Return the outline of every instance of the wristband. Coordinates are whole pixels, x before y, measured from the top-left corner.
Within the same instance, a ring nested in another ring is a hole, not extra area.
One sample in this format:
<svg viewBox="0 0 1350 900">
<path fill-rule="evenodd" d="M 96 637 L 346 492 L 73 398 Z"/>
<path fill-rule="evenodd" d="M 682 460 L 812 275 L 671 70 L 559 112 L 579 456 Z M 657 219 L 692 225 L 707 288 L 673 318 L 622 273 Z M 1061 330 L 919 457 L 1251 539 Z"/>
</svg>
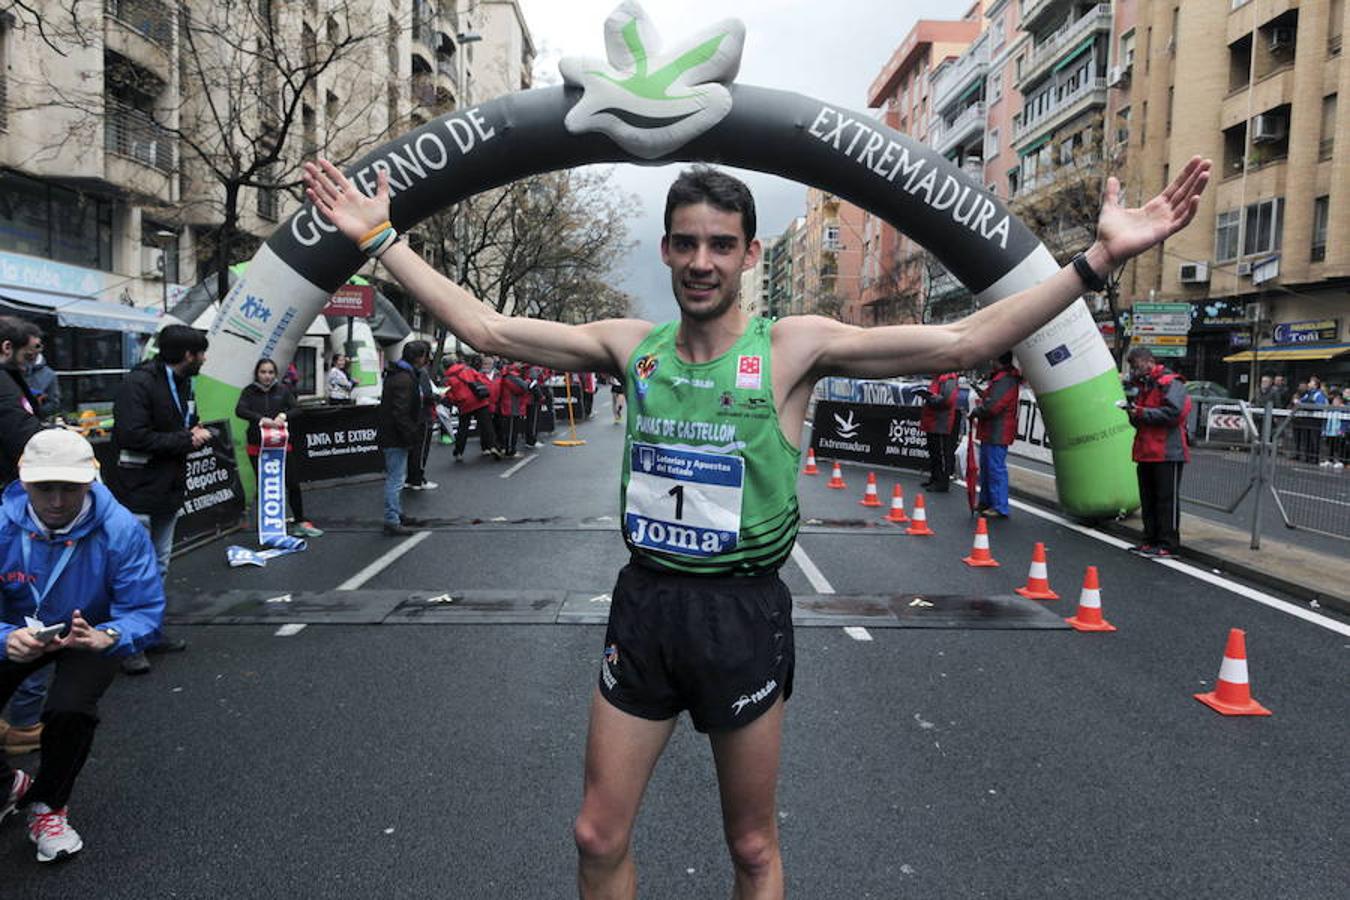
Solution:
<svg viewBox="0 0 1350 900">
<path fill-rule="evenodd" d="M 360 249 L 369 257 L 376 258 L 389 246 L 398 239 L 398 233 L 391 227 L 387 227 L 374 237 L 360 244 Z"/>
<path fill-rule="evenodd" d="M 357 242 L 360 244 L 364 244 L 381 233 L 386 229 L 391 228 L 393 224 L 388 220 L 384 221 L 373 228 Z"/>
<path fill-rule="evenodd" d="M 392 247 L 403 240 L 404 236 L 396 234 L 393 238 L 381 245 L 377 252 L 370 254 L 371 259 L 379 260 Z"/>
<path fill-rule="evenodd" d="M 1080 252 L 1073 257 L 1071 264 L 1086 287 L 1093 292 L 1103 292 L 1107 286 L 1106 278 L 1098 274 L 1092 267 L 1083 252 Z"/>
</svg>

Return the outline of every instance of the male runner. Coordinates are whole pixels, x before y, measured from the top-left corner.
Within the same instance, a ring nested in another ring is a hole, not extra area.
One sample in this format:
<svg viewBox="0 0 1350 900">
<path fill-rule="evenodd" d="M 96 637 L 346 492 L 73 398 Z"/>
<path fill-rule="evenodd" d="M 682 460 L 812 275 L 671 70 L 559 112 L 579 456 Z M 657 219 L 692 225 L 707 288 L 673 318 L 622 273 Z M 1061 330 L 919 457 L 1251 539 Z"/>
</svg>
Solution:
<svg viewBox="0 0 1350 900">
<path fill-rule="evenodd" d="M 579 856 L 579 890 L 582 898 L 633 898 L 637 874 L 629 843 L 642 794 L 681 710 L 688 709 L 696 729 L 708 733 L 718 775 L 726 839 L 733 859 L 735 898 L 780 898 L 784 889 L 774 806 L 784 703 L 791 690 L 794 657 L 788 592 L 776 574 L 795 541 L 797 443 L 814 383 L 825 375 L 882 378 L 920 372 L 963 370 L 1007 351 L 1063 311 L 1084 292 L 1083 276 L 1071 265 L 1034 287 L 947 325 L 859 328 L 821 317 L 748 318 L 737 303 L 740 275 L 760 257 L 753 201 L 744 183 L 702 166 L 681 174 L 668 193 L 661 251 L 682 317 L 664 326 L 627 318 L 572 325 L 501 315 L 433 270 L 418 254 L 388 235 L 388 186 L 382 172 L 374 198 L 363 195 L 329 162 L 305 165 L 306 194 L 331 223 L 381 261 L 412 294 L 459 338 L 479 350 L 569 371 L 597 370 L 623 374 L 629 407 L 623 482 L 623 532 L 633 557 L 616 584 L 587 740 L 583 802 L 574 830 Z M 1110 178 L 1095 242 L 1085 256 L 1097 278 L 1185 226 L 1194 215 L 1212 165 L 1196 157 L 1163 192 L 1139 210 L 1120 207 L 1118 181 Z"/>
</svg>

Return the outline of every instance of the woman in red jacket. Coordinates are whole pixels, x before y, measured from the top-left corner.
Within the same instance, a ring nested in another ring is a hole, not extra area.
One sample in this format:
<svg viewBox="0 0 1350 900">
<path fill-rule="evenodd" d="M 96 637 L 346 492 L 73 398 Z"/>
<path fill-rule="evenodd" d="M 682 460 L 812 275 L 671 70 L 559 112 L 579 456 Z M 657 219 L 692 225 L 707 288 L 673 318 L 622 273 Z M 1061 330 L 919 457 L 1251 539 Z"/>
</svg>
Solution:
<svg viewBox="0 0 1350 900">
<path fill-rule="evenodd" d="M 515 364 L 503 362 L 493 383 L 495 424 L 501 442 L 504 457 L 511 458 L 517 456 L 517 444 L 520 436 L 525 430 L 525 417 L 530 393 L 530 389 L 520 367 Z"/>
<path fill-rule="evenodd" d="M 487 378 L 479 369 L 482 357 L 474 356 L 466 363 L 462 358 L 446 370 L 445 377 L 447 390 L 443 401 L 456 407 L 459 413 L 454 443 L 453 457 L 456 462 L 461 462 L 468 436 L 470 421 L 477 423 L 482 453 L 500 457 L 489 403 L 491 384 Z"/>
</svg>

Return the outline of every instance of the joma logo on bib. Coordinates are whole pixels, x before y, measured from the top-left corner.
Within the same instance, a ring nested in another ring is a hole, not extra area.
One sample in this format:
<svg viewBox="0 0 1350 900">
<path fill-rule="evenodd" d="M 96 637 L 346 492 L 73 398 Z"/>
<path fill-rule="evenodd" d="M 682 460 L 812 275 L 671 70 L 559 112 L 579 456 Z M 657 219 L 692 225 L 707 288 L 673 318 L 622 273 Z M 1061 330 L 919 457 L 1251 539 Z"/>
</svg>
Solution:
<svg viewBox="0 0 1350 900">
<path fill-rule="evenodd" d="M 724 551 L 726 540 L 724 536 L 712 531 L 645 519 L 640 517 L 633 517 L 630 535 L 634 542 L 640 545 L 657 547 L 671 552 L 700 555 L 715 555 Z"/>
</svg>

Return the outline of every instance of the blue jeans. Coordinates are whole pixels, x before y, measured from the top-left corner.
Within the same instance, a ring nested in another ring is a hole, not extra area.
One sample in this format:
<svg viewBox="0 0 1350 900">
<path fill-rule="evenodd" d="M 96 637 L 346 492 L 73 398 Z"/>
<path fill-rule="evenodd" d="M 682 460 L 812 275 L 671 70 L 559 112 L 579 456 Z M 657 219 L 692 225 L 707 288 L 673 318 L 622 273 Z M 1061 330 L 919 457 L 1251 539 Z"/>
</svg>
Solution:
<svg viewBox="0 0 1350 900">
<path fill-rule="evenodd" d="M 980 446 L 980 482 L 979 505 L 1005 515 L 1010 515 L 1008 497 L 1008 482 L 1006 462 L 1007 447 L 984 442 Z"/>
<path fill-rule="evenodd" d="M 406 478 L 409 453 L 408 448 L 383 448 L 385 466 L 384 507 L 384 523 L 398 525 L 401 521 L 401 490 Z"/>
<path fill-rule="evenodd" d="M 165 581 L 173 544 L 174 532 L 179 513 L 176 509 L 173 513 L 135 514 L 138 521 L 149 530 L 156 557 L 161 581 Z"/>
<path fill-rule="evenodd" d="M 25 728 L 35 725 L 39 722 L 46 697 L 48 680 L 52 671 L 46 667 L 35 672 L 22 681 L 11 697 L 9 703 L 9 713 L 7 720 L 11 726 Z"/>
</svg>

